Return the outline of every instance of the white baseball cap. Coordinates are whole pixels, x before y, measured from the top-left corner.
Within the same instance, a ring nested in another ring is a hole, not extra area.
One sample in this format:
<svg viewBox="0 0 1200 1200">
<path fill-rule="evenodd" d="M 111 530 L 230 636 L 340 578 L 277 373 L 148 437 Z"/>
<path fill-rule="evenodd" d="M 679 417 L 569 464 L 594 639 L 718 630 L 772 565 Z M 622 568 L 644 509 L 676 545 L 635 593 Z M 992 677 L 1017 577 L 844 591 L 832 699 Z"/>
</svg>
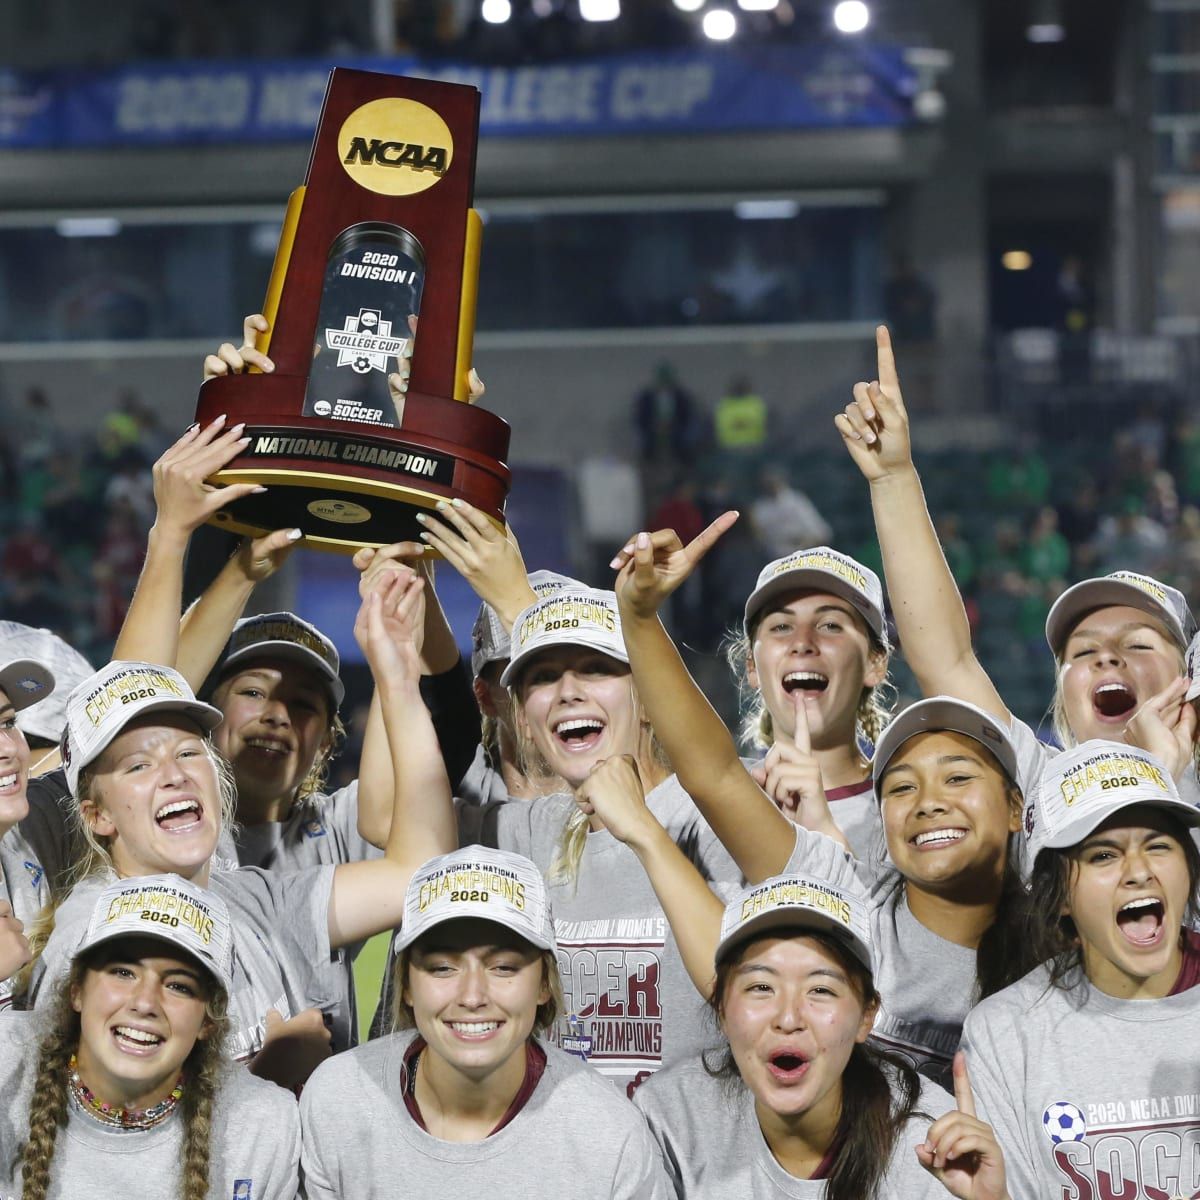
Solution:
<svg viewBox="0 0 1200 1200">
<path fill-rule="evenodd" d="M 1186 653 L 1186 673 L 1189 677 L 1191 682 L 1184 698 L 1189 701 L 1200 695 L 1200 633 L 1197 633 L 1191 640 Z"/>
<path fill-rule="evenodd" d="M 1168 809 L 1187 826 L 1200 826 L 1200 806 L 1181 797 L 1168 769 L 1155 757 L 1128 744 L 1093 739 L 1051 758 L 1025 805 L 1023 825 L 1032 862 L 1042 849 L 1075 847 L 1112 815 L 1133 805 L 1148 805 Z"/>
<path fill-rule="evenodd" d="M 93 668 L 85 657 L 49 629 L 32 627 L 18 622 L 0 620 L 0 661 L 18 659 L 31 660 L 47 670 L 53 676 L 54 684 L 52 694 L 43 693 L 44 698 L 32 700 L 27 706 L 17 705 L 22 714 L 17 724 L 27 734 L 53 743 L 59 740 L 65 727 L 67 698 L 74 687 L 93 672 Z"/>
<path fill-rule="evenodd" d="M 1052 652 L 1059 657 L 1074 626 L 1083 615 L 1098 608 L 1113 606 L 1129 606 L 1147 613 L 1163 623 L 1181 647 L 1186 646 L 1196 629 L 1196 623 L 1186 599 L 1181 592 L 1151 577 L 1127 571 L 1119 571 L 1105 576 L 1082 581 L 1065 590 L 1052 605 L 1046 620 L 1045 635 Z"/>
<path fill-rule="evenodd" d="M 803 589 L 830 593 L 844 598 L 859 612 L 880 641 L 887 642 L 882 585 L 876 573 L 849 556 L 828 547 L 821 546 L 799 551 L 768 563 L 759 574 L 755 589 L 746 601 L 744 616 L 747 628 L 766 603 L 781 594 Z"/>
<path fill-rule="evenodd" d="M 884 730 L 875 746 L 872 761 L 872 777 L 878 798 L 878 788 L 890 761 L 908 740 L 922 733 L 941 731 L 957 732 L 975 740 L 994 755 L 1010 779 L 1015 782 L 1018 774 L 1017 753 L 1005 724 L 977 706 L 948 696 L 935 696 L 912 704 L 896 715 Z"/>
<path fill-rule="evenodd" d="M 216 666 L 214 678 L 224 678 L 236 664 L 254 658 L 267 657 L 295 662 L 316 672 L 330 691 L 336 709 L 344 700 L 345 689 L 340 677 L 340 658 L 334 643 L 315 626 L 291 612 L 275 612 L 241 619 L 236 624 Z"/>
<path fill-rule="evenodd" d="M 538 949 L 556 951 L 551 910 L 542 873 L 532 861 L 521 855 L 480 845 L 472 845 L 427 861 L 412 877 L 406 893 L 403 922 L 393 944 L 396 951 L 403 950 L 432 929 L 446 922 L 468 918 L 485 920 L 507 927 Z"/>
<path fill-rule="evenodd" d="M 233 934 L 229 909 L 220 897 L 175 874 L 162 874 L 121 880 L 107 887 L 98 898 L 86 931 L 73 957 L 113 940 L 131 936 L 156 938 L 182 950 L 211 973 L 227 993 L 231 990 L 233 967 Z"/>
<path fill-rule="evenodd" d="M 509 660 L 511 648 L 509 635 L 495 610 L 488 603 L 482 603 L 472 629 L 471 669 L 474 677 L 478 677 L 485 666 L 493 662 Z M 540 598 L 565 587 L 584 588 L 585 584 L 572 578 L 547 570 L 540 570 L 529 574 L 528 580 L 535 594 Z"/>
<path fill-rule="evenodd" d="M 563 587 L 520 612 L 514 624 L 511 642 L 512 656 L 501 677 L 503 686 L 511 686 L 522 666 L 533 656 L 550 647 L 562 645 L 583 646 L 598 650 L 623 663 L 628 663 L 629 657 L 624 643 L 615 592 L 581 587 Z"/>
<path fill-rule="evenodd" d="M 144 662 L 115 660 L 96 672 L 72 690 L 67 703 L 67 722 L 60 748 L 69 788 L 75 794 L 82 769 L 95 760 L 132 720 L 150 712 L 182 712 L 207 732 L 221 723 L 221 711 L 197 700 L 186 680 L 176 670 Z"/>
<path fill-rule="evenodd" d="M 28 659 L 12 659 L 0 665 L 0 685 L 14 711 L 19 712 L 36 704 L 51 694 L 55 687 L 55 676 L 39 662 Z"/>
<path fill-rule="evenodd" d="M 875 970 L 866 896 L 859 890 L 837 886 L 816 878 L 798 875 L 780 875 L 743 890 L 725 907 L 715 960 L 718 964 L 738 946 L 773 929 L 789 927 L 811 928 L 832 934 L 873 974 Z"/>
</svg>

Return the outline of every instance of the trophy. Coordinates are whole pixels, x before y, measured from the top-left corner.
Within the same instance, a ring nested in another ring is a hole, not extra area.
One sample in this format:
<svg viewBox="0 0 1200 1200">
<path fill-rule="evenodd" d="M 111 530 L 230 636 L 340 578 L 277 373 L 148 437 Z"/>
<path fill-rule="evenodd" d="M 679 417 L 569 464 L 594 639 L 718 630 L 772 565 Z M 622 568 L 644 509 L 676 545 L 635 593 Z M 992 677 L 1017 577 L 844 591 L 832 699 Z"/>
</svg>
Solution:
<svg viewBox="0 0 1200 1200">
<path fill-rule="evenodd" d="M 270 354 L 276 370 L 212 378 L 201 387 L 195 420 L 205 424 L 223 413 L 245 425 L 249 446 L 209 480 L 216 485 L 255 482 L 268 490 L 239 500 L 216 513 L 211 523 L 234 533 L 258 535 L 277 528 L 299 527 L 309 545 L 344 553 L 419 536 L 418 511 L 458 496 L 472 504 L 502 528 L 510 475 L 506 462 L 510 429 L 500 417 L 467 403 L 482 223 L 472 205 L 480 94 L 472 87 L 338 68 L 330 76 L 304 182 L 289 199 L 263 310 L 272 328 L 257 338 L 257 349 Z M 408 349 L 412 354 L 408 391 L 400 406 L 391 397 L 387 379 Z"/>
</svg>

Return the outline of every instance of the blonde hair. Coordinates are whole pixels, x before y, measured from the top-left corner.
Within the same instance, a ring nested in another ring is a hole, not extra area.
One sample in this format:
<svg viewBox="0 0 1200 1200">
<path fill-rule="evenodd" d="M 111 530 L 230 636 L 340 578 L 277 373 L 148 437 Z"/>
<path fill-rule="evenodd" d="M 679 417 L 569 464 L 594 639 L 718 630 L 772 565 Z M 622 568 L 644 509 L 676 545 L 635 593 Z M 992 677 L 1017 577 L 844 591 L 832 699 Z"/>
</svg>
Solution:
<svg viewBox="0 0 1200 1200">
<path fill-rule="evenodd" d="M 1056 656 L 1055 688 L 1051 703 L 1047 711 L 1053 731 L 1063 749 L 1069 749 L 1077 745 L 1077 739 L 1070 725 L 1062 685 L 1065 651 L 1071 635 L 1082 619 L 1098 609 L 1093 609 L 1081 615 L 1071 627 L 1063 641 L 1061 650 Z M 1145 614 L 1148 622 L 1176 651 L 1179 673 L 1186 673 L 1186 653 L 1164 624 L 1150 614 Z M 1200 770 L 1200 744 L 1193 750 L 1193 761 Z M 1113 606 L 1103 604 L 1100 608 Z"/>
<path fill-rule="evenodd" d="M 552 1027 L 565 1008 L 561 977 L 555 953 L 551 950 L 539 950 L 539 957 L 542 965 L 543 983 L 549 991 L 548 999 L 537 1006 L 533 1031 L 535 1035 L 543 1034 Z M 397 952 L 392 979 L 393 995 L 390 1032 L 416 1028 L 414 1011 L 405 999 L 404 994 L 407 987 L 411 963 L 412 945 Z"/>
<path fill-rule="evenodd" d="M 22 1177 L 21 1200 L 45 1200 L 48 1193 L 58 1132 L 67 1121 L 71 1056 L 78 1050 L 81 1033 L 81 1017 L 72 1004 L 73 993 L 82 985 L 86 972 L 100 955 L 82 955 L 75 960 L 69 974 L 55 991 L 49 1028 L 38 1045 L 36 1070 L 29 1111 L 27 1136 L 20 1153 Z M 183 1066 L 188 1078 L 179 1106 L 184 1128 L 179 1193 L 181 1200 L 206 1200 L 210 1186 L 211 1142 L 213 1107 L 227 1066 L 223 1051 L 228 1027 L 227 998 L 224 989 L 214 983 L 206 1004 L 209 1036 L 197 1039 Z"/>
<path fill-rule="evenodd" d="M 113 837 L 96 835 L 86 818 L 85 808 L 99 809 L 100 801 L 96 793 L 98 770 L 94 762 L 82 768 L 71 810 L 71 822 L 74 832 L 82 841 L 82 852 L 66 874 L 61 887 L 52 891 L 51 898 L 30 924 L 27 936 L 33 960 L 17 974 L 17 988 L 21 993 L 28 988 L 33 963 L 39 958 L 55 927 L 57 909 L 78 882 L 116 870 L 111 853 Z M 216 771 L 220 806 L 219 832 L 227 831 L 233 834 L 237 828 L 235 819 L 236 787 L 230 765 L 206 736 L 202 739 L 206 754 Z"/>
<path fill-rule="evenodd" d="M 753 657 L 753 635 L 762 614 L 758 614 L 754 620 L 730 632 L 725 639 L 724 654 L 737 683 L 740 707 L 744 714 L 740 723 L 739 736 L 745 746 L 757 749 L 770 749 L 775 739 L 773 720 L 760 691 L 751 685 L 747 668 Z M 891 719 L 896 691 L 887 673 L 880 683 L 862 689 L 856 711 L 856 734 L 874 745 Z M 868 636 L 870 654 L 887 662 L 891 652 L 888 644 L 863 622 Z"/>
</svg>

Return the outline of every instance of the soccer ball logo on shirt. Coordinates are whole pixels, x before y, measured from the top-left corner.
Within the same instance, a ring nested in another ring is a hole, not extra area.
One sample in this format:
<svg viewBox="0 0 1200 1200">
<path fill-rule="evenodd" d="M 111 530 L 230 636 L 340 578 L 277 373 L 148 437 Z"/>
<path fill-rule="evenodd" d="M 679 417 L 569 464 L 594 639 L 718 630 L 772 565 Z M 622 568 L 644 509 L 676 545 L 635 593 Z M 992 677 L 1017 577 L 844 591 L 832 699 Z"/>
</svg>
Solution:
<svg viewBox="0 0 1200 1200">
<path fill-rule="evenodd" d="M 1085 1119 L 1079 1108 L 1072 1103 L 1059 1101 L 1049 1105 L 1043 1115 L 1043 1125 L 1048 1137 L 1056 1145 L 1065 1142 L 1082 1141 L 1087 1132 Z"/>
</svg>

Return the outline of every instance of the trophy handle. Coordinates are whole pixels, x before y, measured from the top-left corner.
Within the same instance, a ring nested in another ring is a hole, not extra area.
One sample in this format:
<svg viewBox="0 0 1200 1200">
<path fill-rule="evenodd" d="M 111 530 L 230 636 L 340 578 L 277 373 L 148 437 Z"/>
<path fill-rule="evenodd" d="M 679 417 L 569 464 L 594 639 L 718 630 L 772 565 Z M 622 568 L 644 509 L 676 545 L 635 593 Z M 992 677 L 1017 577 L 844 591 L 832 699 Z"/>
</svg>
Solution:
<svg viewBox="0 0 1200 1200">
<path fill-rule="evenodd" d="M 269 324 L 268 331 L 258 333 L 255 340 L 255 348 L 264 355 L 268 353 L 286 276 L 306 191 L 306 185 L 300 185 L 290 194 L 263 305 L 263 313 Z M 262 373 L 260 368 L 252 365 L 247 371 L 254 374 Z"/>
<path fill-rule="evenodd" d="M 469 372 L 472 366 L 483 222 L 477 209 L 469 208 L 467 212 L 456 360 L 453 398 L 458 401 L 469 402 Z"/>
</svg>

